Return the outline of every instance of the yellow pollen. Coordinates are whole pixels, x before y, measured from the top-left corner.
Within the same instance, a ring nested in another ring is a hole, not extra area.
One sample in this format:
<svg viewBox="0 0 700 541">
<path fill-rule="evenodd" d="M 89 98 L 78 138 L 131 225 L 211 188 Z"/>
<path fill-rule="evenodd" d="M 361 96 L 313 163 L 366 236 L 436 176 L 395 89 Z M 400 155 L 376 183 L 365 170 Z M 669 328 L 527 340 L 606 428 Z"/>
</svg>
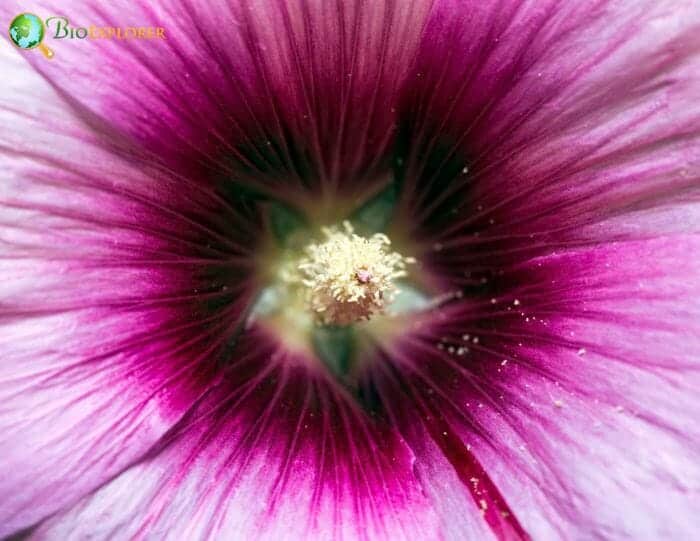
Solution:
<svg viewBox="0 0 700 541">
<path fill-rule="evenodd" d="M 370 319 L 374 315 L 383 312 L 386 306 L 392 302 L 398 292 L 394 281 L 407 275 L 406 264 L 416 263 L 413 258 L 405 257 L 390 249 L 391 242 L 385 234 L 377 233 L 368 238 L 355 234 L 351 224 L 345 220 L 342 228 L 328 227 L 321 229 L 326 241 L 307 245 L 304 256 L 296 264 L 296 272 L 287 273 L 285 279 L 291 285 L 302 286 L 304 302 L 320 323 L 331 325 L 347 325 L 358 321 Z"/>
</svg>

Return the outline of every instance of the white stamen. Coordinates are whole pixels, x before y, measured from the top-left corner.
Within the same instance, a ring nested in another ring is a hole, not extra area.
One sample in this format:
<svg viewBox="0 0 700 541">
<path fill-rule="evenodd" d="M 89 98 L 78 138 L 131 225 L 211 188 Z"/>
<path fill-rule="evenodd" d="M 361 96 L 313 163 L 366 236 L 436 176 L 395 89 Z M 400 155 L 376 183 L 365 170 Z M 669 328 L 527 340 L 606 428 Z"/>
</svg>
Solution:
<svg viewBox="0 0 700 541">
<path fill-rule="evenodd" d="M 370 318 L 377 313 L 382 313 L 398 292 L 394 281 L 407 275 L 406 265 L 416 261 L 412 258 L 406 257 L 389 249 L 391 242 L 385 234 L 377 233 L 368 238 L 355 234 L 351 224 L 345 221 L 342 230 L 336 227 L 322 228 L 326 241 L 319 243 L 313 243 L 306 247 L 305 254 L 296 265 L 297 272 L 288 274 L 285 278 L 287 282 L 304 288 L 305 303 L 323 324 L 345 325 Z"/>
</svg>

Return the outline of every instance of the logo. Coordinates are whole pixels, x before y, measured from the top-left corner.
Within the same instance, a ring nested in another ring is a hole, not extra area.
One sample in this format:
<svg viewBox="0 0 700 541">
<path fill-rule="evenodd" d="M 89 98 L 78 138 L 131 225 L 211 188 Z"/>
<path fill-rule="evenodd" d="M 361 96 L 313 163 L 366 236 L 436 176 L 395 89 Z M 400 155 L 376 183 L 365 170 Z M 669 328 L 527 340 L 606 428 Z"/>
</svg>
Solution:
<svg viewBox="0 0 700 541">
<path fill-rule="evenodd" d="M 71 26 L 68 18 L 64 16 L 51 16 L 44 21 L 36 15 L 29 13 L 22 13 L 13 19 L 9 27 L 9 36 L 12 43 L 21 50 L 29 50 L 38 48 L 47 59 L 54 58 L 54 52 L 42 42 L 49 31 L 51 38 L 57 40 L 82 40 L 86 39 L 129 40 L 161 40 L 166 39 L 164 27 L 140 26 L 129 26 L 123 27 L 101 26 L 92 24 L 87 27 L 75 27 Z"/>
<path fill-rule="evenodd" d="M 45 35 L 45 29 L 43 21 L 36 15 L 29 13 L 24 13 L 15 17 L 10 24 L 9 29 L 9 35 L 10 39 L 14 45 L 21 49 L 26 50 L 37 48 L 42 52 L 47 59 L 53 58 L 54 54 L 52 50 L 42 43 Z"/>
</svg>

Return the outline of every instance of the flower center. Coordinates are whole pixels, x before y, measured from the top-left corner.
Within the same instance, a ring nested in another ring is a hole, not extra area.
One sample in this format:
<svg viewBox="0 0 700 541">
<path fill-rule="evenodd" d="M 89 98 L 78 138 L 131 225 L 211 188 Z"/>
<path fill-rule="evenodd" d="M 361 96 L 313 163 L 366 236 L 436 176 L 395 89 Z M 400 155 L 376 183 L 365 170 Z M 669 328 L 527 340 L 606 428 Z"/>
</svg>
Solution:
<svg viewBox="0 0 700 541">
<path fill-rule="evenodd" d="M 368 238 L 356 234 L 351 224 L 345 220 L 341 227 L 328 227 L 321 229 L 326 241 L 310 243 L 304 250 L 304 256 L 299 259 L 294 270 L 285 276 L 285 280 L 290 286 L 300 288 L 305 304 L 317 321 L 323 324 L 342 326 L 369 319 L 374 315 L 379 314 L 393 301 L 398 291 L 394 280 L 407 275 L 406 266 L 416 261 L 412 258 L 406 257 L 390 249 L 391 243 L 386 235 L 377 233 Z"/>
</svg>

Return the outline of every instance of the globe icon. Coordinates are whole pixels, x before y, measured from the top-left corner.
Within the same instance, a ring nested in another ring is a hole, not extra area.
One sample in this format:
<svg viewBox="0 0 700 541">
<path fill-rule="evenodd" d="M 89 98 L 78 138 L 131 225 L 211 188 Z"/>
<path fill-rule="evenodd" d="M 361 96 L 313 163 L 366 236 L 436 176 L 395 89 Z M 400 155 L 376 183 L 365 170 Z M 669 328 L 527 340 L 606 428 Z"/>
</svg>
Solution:
<svg viewBox="0 0 700 541">
<path fill-rule="evenodd" d="M 38 47 L 44 56 L 48 59 L 53 58 L 54 54 L 52 50 L 42 43 L 45 33 L 44 25 L 41 19 L 36 15 L 29 13 L 24 13 L 15 17 L 10 24 L 9 29 L 9 36 L 12 42 L 19 48 L 26 50 Z"/>
<path fill-rule="evenodd" d="M 24 13 L 15 17 L 12 21 L 9 28 L 9 35 L 13 43 L 18 47 L 22 49 L 31 49 L 37 47 L 43 39 L 44 35 L 44 26 L 42 20 L 34 14 Z"/>
</svg>

